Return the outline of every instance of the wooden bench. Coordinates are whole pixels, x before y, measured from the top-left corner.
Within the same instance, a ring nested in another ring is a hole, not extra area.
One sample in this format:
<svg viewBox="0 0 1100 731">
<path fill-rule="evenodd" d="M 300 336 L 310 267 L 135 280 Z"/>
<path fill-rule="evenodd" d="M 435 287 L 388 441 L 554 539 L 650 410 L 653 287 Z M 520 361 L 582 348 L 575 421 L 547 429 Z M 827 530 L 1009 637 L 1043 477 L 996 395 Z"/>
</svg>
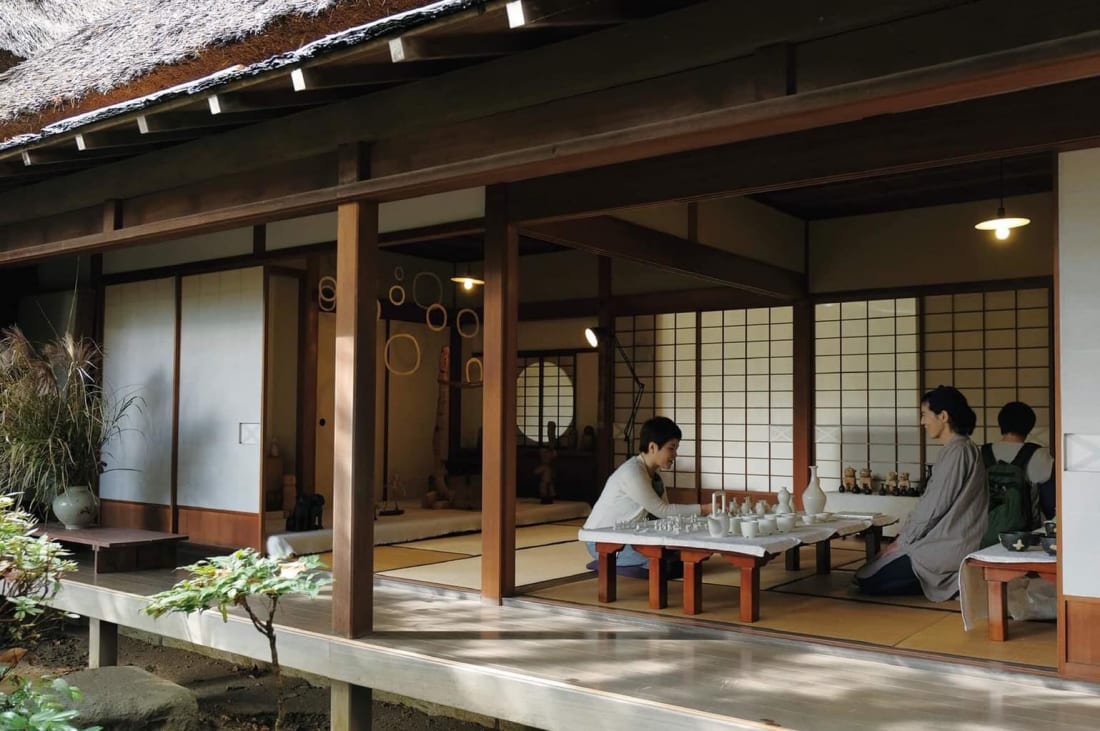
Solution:
<svg viewBox="0 0 1100 731">
<path fill-rule="evenodd" d="M 93 549 L 95 574 L 150 569 L 176 568 L 176 548 L 180 542 L 187 540 L 188 536 L 177 534 L 129 528 L 94 527 L 79 529 L 67 529 L 59 524 L 44 524 L 35 529 L 34 535 L 47 535 L 52 539 L 61 543 L 88 546 Z"/>
</svg>

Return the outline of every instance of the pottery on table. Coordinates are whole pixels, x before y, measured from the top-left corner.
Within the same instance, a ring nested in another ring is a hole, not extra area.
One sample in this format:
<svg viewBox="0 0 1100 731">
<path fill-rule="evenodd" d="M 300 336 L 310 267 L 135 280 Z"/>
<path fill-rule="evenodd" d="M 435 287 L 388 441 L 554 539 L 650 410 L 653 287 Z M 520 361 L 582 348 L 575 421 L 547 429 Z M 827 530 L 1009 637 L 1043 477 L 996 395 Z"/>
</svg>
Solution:
<svg viewBox="0 0 1100 731">
<path fill-rule="evenodd" d="M 777 526 L 779 531 L 784 532 L 788 532 L 794 528 L 796 520 L 794 516 L 790 514 L 783 514 L 776 517 Z"/>
<path fill-rule="evenodd" d="M 1032 546 L 1038 544 L 1040 536 L 1026 531 L 1011 531 L 999 533 L 1000 544 L 1007 550 L 1014 552 L 1025 552 Z"/>
<path fill-rule="evenodd" d="M 823 512 L 826 504 L 826 495 L 820 485 L 820 481 L 817 475 L 817 469 L 816 465 L 810 465 L 810 480 L 805 490 L 802 495 L 802 501 L 804 509 L 807 514 L 814 514 Z"/>
<path fill-rule="evenodd" d="M 761 533 L 765 535 L 771 535 L 777 532 L 778 529 L 776 517 L 772 516 L 765 516 L 758 521 L 762 529 Z"/>
<path fill-rule="evenodd" d="M 1056 535 L 1047 535 L 1040 537 L 1041 546 L 1046 553 L 1053 556 L 1057 556 L 1057 542 Z"/>
<path fill-rule="evenodd" d="M 779 490 L 777 503 L 774 510 L 775 514 L 783 514 L 792 513 L 793 511 L 791 507 L 791 492 L 784 486 Z"/>
<path fill-rule="evenodd" d="M 740 525 L 741 533 L 745 538 L 754 538 L 757 536 L 758 528 L 756 520 L 742 520 Z"/>
</svg>

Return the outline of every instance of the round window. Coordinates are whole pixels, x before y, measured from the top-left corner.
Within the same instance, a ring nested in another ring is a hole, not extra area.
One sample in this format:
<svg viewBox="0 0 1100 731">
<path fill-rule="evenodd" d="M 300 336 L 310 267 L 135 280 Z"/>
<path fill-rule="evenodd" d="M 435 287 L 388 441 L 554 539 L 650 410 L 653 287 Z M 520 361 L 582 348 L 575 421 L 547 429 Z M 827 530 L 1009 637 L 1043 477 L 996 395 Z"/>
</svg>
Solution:
<svg viewBox="0 0 1100 731">
<path fill-rule="evenodd" d="M 528 365 L 520 372 L 517 382 L 517 425 L 522 435 L 530 442 L 544 444 L 562 436 L 574 423 L 574 384 L 568 373 L 555 363 L 540 361 Z"/>
</svg>

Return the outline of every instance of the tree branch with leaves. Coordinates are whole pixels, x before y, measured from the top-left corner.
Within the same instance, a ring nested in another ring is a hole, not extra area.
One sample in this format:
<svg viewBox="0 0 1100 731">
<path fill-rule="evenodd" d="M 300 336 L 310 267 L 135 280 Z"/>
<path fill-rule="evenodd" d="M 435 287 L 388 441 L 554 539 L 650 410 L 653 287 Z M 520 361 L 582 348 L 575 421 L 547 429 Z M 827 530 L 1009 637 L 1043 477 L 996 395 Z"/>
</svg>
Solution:
<svg viewBox="0 0 1100 731">
<path fill-rule="evenodd" d="M 307 556 L 288 561 L 262 556 L 249 547 L 226 556 L 214 557 L 181 568 L 192 575 L 167 590 L 153 596 L 143 611 L 155 618 L 168 613 L 190 614 L 215 608 L 227 622 L 229 610 L 234 607 L 242 609 L 254 628 L 268 640 L 276 690 L 277 713 L 276 730 L 283 728 L 285 712 L 282 673 L 278 657 L 274 619 L 281 599 L 286 596 L 299 595 L 315 598 L 324 587 L 332 583 L 331 576 L 316 570 L 321 566 L 318 556 Z"/>
</svg>

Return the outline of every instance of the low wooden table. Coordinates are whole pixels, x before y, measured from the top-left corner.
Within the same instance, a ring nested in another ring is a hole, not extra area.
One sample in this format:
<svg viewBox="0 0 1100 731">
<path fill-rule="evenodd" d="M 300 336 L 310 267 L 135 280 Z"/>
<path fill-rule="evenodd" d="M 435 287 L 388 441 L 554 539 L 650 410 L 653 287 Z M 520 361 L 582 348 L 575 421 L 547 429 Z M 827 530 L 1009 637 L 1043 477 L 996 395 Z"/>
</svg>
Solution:
<svg viewBox="0 0 1100 731">
<path fill-rule="evenodd" d="M 79 529 L 67 529 L 59 524 L 46 524 L 38 526 L 33 534 L 37 536 L 45 534 L 59 543 L 89 546 L 93 549 L 95 574 L 104 573 L 176 567 L 176 550 L 179 543 L 186 540 L 188 536 L 184 535 L 138 529 L 95 527 Z"/>
<path fill-rule="evenodd" d="M 830 524 L 820 524 L 797 528 L 791 532 L 753 539 L 730 537 L 713 538 L 697 532 L 678 535 L 667 535 L 652 533 L 634 533 L 628 530 L 599 529 L 581 530 L 578 538 L 594 542 L 598 559 L 599 601 L 606 603 L 614 602 L 617 597 L 617 553 L 628 545 L 648 560 L 649 604 L 650 609 L 664 609 L 668 604 L 667 555 L 675 550 L 683 563 L 684 577 L 683 612 L 689 616 L 702 612 L 702 563 L 714 554 L 740 570 L 740 620 L 749 623 L 759 620 L 760 569 L 782 552 L 790 556 L 802 545 L 817 544 L 818 573 L 828 573 L 830 560 L 829 541 L 839 533 L 843 535 L 865 528 L 868 520 L 845 520 Z"/>
<path fill-rule="evenodd" d="M 1007 582 L 1017 578 L 1028 577 L 1040 577 L 1056 583 L 1057 571 L 1057 563 L 1052 561 L 1030 562 L 1024 561 L 1011 563 L 988 561 L 977 558 L 970 557 L 965 560 L 969 565 L 980 569 L 987 584 L 988 614 L 988 636 L 991 641 L 1005 641 L 1007 637 Z"/>
</svg>

